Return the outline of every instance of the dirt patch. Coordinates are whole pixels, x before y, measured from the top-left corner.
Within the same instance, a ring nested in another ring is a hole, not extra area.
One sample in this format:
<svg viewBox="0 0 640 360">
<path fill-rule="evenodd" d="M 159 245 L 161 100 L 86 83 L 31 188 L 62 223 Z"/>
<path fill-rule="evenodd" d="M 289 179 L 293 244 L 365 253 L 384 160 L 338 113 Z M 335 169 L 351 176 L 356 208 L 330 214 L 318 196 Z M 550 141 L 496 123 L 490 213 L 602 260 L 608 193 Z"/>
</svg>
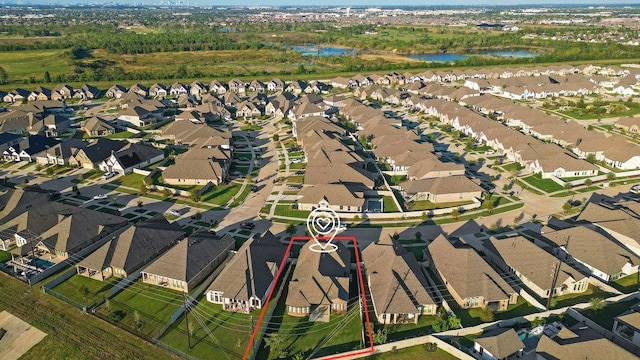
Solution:
<svg viewBox="0 0 640 360">
<path fill-rule="evenodd" d="M 0 314 L 0 327 L 7 331 L 0 341 L 0 354 L 2 354 L 2 359 L 7 360 L 17 359 L 42 340 L 47 334 L 39 330 L 11 314 L 6 311 L 2 311 Z"/>
</svg>

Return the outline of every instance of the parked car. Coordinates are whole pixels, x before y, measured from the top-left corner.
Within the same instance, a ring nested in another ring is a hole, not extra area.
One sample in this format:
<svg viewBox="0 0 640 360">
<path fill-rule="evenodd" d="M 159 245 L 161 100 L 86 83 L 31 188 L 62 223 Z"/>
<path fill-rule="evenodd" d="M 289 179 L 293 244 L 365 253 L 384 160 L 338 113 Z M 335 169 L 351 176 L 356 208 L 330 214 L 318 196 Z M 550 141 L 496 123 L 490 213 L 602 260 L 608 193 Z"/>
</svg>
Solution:
<svg viewBox="0 0 640 360">
<path fill-rule="evenodd" d="M 100 195 L 96 195 L 92 198 L 95 200 L 100 200 L 107 199 L 107 195 L 105 194 L 98 194 Z"/>
<path fill-rule="evenodd" d="M 171 215 L 176 216 L 180 216 L 187 213 L 189 210 L 188 206 L 184 208 L 175 208 L 170 210 L 169 213 Z"/>
<path fill-rule="evenodd" d="M 305 171 L 303 170 L 299 170 L 301 171 L 297 171 L 296 170 L 295 175 L 304 175 L 305 173 Z"/>
<path fill-rule="evenodd" d="M 495 154 L 495 151 L 491 150 L 488 150 L 484 153 L 487 155 L 491 155 Z"/>
<path fill-rule="evenodd" d="M 251 191 L 254 192 L 258 191 L 258 186 L 256 185 L 252 185 L 251 187 Z"/>
<path fill-rule="evenodd" d="M 102 180 L 106 180 L 111 178 L 115 176 L 117 174 L 114 172 L 107 172 L 102 176 Z"/>
<path fill-rule="evenodd" d="M 255 224 L 252 222 L 242 222 L 240 225 L 241 228 L 251 230 L 255 227 Z"/>
<path fill-rule="evenodd" d="M 634 194 L 640 194 L 640 184 L 636 185 L 635 185 L 631 187 L 630 192 Z"/>
</svg>

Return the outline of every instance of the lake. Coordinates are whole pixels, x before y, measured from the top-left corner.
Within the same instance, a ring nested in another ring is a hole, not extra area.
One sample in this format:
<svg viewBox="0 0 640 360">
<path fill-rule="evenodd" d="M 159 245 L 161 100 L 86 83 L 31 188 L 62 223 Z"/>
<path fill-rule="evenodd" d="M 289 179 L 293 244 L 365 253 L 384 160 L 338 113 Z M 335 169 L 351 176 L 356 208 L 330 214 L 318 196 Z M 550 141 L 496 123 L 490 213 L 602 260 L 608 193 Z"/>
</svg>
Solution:
<svg viewBox="0 0 640 360">
<path fill-rule="evenodd" d="M 431 54 L 425 54 L 407 55 L 407 57 L 423 61 L 444 62 L 449 62 L 467 59 L 470 56 L 454 53 L 435 53 Z M 482 51 L 472 54 L 475 55 L 485 55 L 503 57 L 526 58 L 532 58 L 538 56 L 539 53 L 530 52 L 526 50 L 490 50 L 486 51 Z"/>
<path fill-rule="evenodd" d="M 331 47 L 305 46 L 292 46 L 291 49 L 297 52 L 301 53 L 302 56 L 330 56 L 337 55 L 335 56 L 350 55 L 356 52 L 354 49 L 344 48 Z"/>
</svg>

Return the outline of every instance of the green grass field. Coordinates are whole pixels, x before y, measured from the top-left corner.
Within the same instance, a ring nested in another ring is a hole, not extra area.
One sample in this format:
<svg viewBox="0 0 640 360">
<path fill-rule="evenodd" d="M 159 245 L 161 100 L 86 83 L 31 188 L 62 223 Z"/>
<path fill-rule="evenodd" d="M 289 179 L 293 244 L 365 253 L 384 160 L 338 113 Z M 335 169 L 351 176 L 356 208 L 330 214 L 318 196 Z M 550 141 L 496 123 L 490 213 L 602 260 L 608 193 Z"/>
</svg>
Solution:
<svg viewBox="0 0 640 360">
<path fill-rule="evenodd" d="M 563 190 L 564 189 L 562 186 L 550 179 L 542 179 L 537 175 L 533 175 L 521 179 L 530 185 L 547 193 L 550 193 Z"/>
<path fill-rule="evenodd" d="M 63 282 L 52 289 L 54 291 L 82 305 L 88 305 L 101 298 L 110 296 L 110 291 L 114 284 L 121 279 L 113 277 L 103 282 L 83 276 L 75 275 L 74 276 Z"/>
<path fill-rule="evenodd" d="M 52 76 L 56 74 L 69 73 L 71 66 L 71 60 L 64 54 L 65 50 L 56 49 L 52 50 L 41 49 L 43 50 L 14 51 L 4 52 L 0 58 L 0 66 L 5 69 L 9 77 L 9 81 L 20 80 L 33 76 L 38 80 L 42 81 L 45 71 L 48 71 Z"/>
<path fill-rule="evenodd" d="M 438 349 L 433 352 L 428 351 L 421 345 L 415 346 L 384 353 L 372 355 L 365 358 L 368 360 L 454 360 L 458 358 L 448 353 L 441 349 Z"/>
</svg>

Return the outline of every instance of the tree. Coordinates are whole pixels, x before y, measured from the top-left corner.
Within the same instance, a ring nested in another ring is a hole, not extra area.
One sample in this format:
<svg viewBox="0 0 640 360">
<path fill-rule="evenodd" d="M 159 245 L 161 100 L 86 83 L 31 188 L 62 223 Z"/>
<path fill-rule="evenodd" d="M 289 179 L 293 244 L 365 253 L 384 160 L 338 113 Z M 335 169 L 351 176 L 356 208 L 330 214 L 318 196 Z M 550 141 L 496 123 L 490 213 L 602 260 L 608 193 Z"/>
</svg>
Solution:
<svg viewBox="0 0 640 360">
<path fill-rule="evenodd" d="M 599 297 L 594 297 L 589 300 L 589 301 L 591 309 L 592 309 L 596 312 L 606 307 L 606 303 L 603 298 Z"/>
<path fill-rule="evenodd" d="M 567 202 L 562 205 L 562 208 L 565 214 L 566 213 L 571 209 L 571 204 Z"/>
<path fill-rule="evenodd" d="M 590 186 L 593 184 L 592 180 L 590 179 L 586 179 L 584 184 L 589 187 Z"/>
<path fill-rule="evenodd" d="M 372 337 L 373 339 L 374 344 L 378 345 L 386 343 L 388 335 L 386 329 L 379 329 L 374 332 Z"/>
<path fill-rule="evenodd" d="M 276 134 L 274 134 L 272 138 L 274 142 L 280 141 L 279 140 L 279 136 L 276 132 Z"/>
<path fill-rule="evenodd" d="M 139 187 L 139 195 L 143 195 L 147 194 L 147 186 L 143 183 L 141 183 Z"/>
<path fill-rule="evenodd" d="M 142 200 L 138 200 L 137 202 L 137 206 L 140 208 L 142 208 L 144 204 Z"/>
<path fill-rule="evenodd" d="M 594 153 L 589 153 L 586 158 L 586 162 L 587 161 L 590 163 L 595 163 L 596 161 L 596 157 Z"/>
<path fill-rule="evenodd" d="M 134 310 L 134 314 L 133 312 L 135 322 L 137 327 L 139 328 L 141 324 L 140 318 L 140 314 L 139 314 L 138 310 Z"/>
<path fill-rule="evenodd" d="M 52 176 L 54 173 L 54 169 L 52 167 L 48 167 L 45 171 L 46 175 L 48 176 Z"/>
<path fill-rule="evenodd" d="M 565 189 L 567 194 L 568 194 L 572 187 L 571 183 L 567 182 L 564 185 L 564 189 Z"/>
<path fill-rule="evenodd" d="M 45 83 L 49 83 L 51 82 L 51 78 L 49 72 L 47 71 L 45 71 L 44 76 L 44 81 Z"/>
<path fill-rule="evenodd" d="M 494 320 L 494 316 L 493 312 L 488 306 L 484 306 L 481 311 L 480 318 L 483 322 L 490 322 Z"/>
<path fill-rule="evenodd" d="M 487 210 L 489 213 L 490 215 L 494 209 L 494 205 L 493 201 L 488 201 L 485 206 Z"/>
<path fill-rule="evenodd" d="M 266 346 L 270 348 L 270 353 L 277 358 L 283 358 L 287 356 L 287 339 L 282 333 L 278 332 L 268 334 L 265 338 L 265 342 Z"/>
<path fill-rule="evenodd" d="M 456 316 L 449 316 L 447 319 L 447 323 L 449 328 L 452 329 L 459 329 L 461 325 L 461 320 Z"/>
<path fill-rule="evenodd" d="M 460 214 L 458 209 L 456 208 L 455 208 L 451 211 L 450 215 L 456 220 L 458 219 Z"/>
<path fill-rule="evenodd" d="M 164 188 L 162 191 L 163 196 L 166 198 L 167 198 L 171 197 L 172 193 L 168 188 Z"/>
<path fill-rule="evenodd" d="M 293 235 L 295 233 L 296 229 L 296 225 L 293 224 L 289 224 L 286 229 L 285 232 L 291 235 Z"/>
<path fill-rule="evenodd" d="M 421 240 L 422 236 L 422 233 L 419 231 L 418 230 L 415 234 L 415 236 L 417 240 Z"/>
<path fill-rule="evenodd" d="M 300 64 L 297 69 L 297 74 L 306 74 L 307 72 L 307 71 L 303 64 Z"/>
<path fill-rule="evenodd" d="M 84 174 L 80 173 L 82 174 L 78 174 L 77 179 L 79 183 L 82 183 L 84 179 Z"/>
<path fill-rule="evenodd" d="M 428 219 L 428 216 L 426 212 L 422 212 L 421 217 L 422 220 L 425 221 Z"/>
<path fill-rule="evenodd" d="M 90 293 L 90 292 L 89 288 L 85 285 L 81 285 L 79 289 L 80 294 L 82 295 L 85 302 L 87 301 L 87 298 Z"/>
<path fill-rule="evenodd" d="M 200 195 L 199 190 L 194 188 L 189 193 L 189 195 L 190 199 L 196 203 L 199 203 L 200 201 Z"/>
<path fill-rule="evenodd" d="M 400 236 L 399 235 L 397 231 L 395 231 L 393 235 L 392 234 L 392 238 L 395 240 L 398 240 Z"/>
<path fill-rule="evenodd" d="M 616 174 L 614 172 L 610 172 L 608 173 L 607 174 L 607 180 L 612 181 L 616 179 Z"/>
</svg>

